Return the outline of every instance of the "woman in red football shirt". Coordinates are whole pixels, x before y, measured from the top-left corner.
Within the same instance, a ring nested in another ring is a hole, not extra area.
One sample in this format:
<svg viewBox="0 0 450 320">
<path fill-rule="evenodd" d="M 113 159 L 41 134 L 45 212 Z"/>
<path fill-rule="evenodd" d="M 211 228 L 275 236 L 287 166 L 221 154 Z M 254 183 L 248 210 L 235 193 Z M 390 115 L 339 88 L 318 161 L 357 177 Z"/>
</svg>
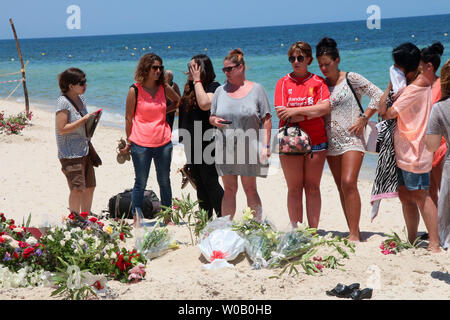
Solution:
<svg viewBox="0 0 450 320">
<path fill-rule="evenodd" d="M 292 65 L 293 71 L 282 78 L 277 82 L 275 93 L 275 103 L 277 115 L 280 120 L 280 128 L 284 126 L 286 122 L 290 117 L 290 125 L 297 125 L 310 136 L 314 156 L 292 155 L 279 155 L 288 188 L 287 203 L 290 221 L 293 227 L 297 227 L 297 222 L 303 222 L 303 211 L 302 202 L 303 190 L 305 191 L 307 216 L 309 227 L 318 228 L 321 206 L 320 182 L 326 156 L 327 138 L 323 116 L 330 112 L 329 91 L 324 79 L 307 71 L 313 59 L 311 46 L 305 42 L 295 42 L 288 51 L 289 61 Z"/>
</svg>

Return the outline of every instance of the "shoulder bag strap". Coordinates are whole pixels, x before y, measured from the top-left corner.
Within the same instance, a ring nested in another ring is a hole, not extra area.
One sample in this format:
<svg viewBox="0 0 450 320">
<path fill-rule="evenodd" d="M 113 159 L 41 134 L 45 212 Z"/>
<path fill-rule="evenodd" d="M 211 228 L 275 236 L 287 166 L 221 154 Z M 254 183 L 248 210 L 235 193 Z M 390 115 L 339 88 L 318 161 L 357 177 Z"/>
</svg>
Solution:
<svg viewBox="0 0 450 320">
<path fill-rule="evenodd" d="M 347 72 L 346 75 L 346 79 L 347 83 L 353 94 L 356 100 L 361 111 L 361 113 L 364 113 L 364 109 L 362 107 L 361 103 L 356 94 L 356 93 L 349 80 L 348 77 L 349 72 Z"/>
<path fill-rule="evenodd" d="M 73 100 L 66 95 L 63 95 L 73 106 L 78 113 L 79 113 L 82 118 L 83 116 L 80 110 L 79 111 L 76 105 Z M 84 124 L 86 136 L 88 136 L 87 131 L 86 124 Z"/>
<path fill-rule="evenodd" d="M 135 100 L 135 105 L 134 116 L 136 113 L 137 106 L 138 96 L 138 89 L 136 85 L 134 84 L 133 84 L 129 87 L 133 87 L 135 91 L 136 101 Z"/>
</svg>

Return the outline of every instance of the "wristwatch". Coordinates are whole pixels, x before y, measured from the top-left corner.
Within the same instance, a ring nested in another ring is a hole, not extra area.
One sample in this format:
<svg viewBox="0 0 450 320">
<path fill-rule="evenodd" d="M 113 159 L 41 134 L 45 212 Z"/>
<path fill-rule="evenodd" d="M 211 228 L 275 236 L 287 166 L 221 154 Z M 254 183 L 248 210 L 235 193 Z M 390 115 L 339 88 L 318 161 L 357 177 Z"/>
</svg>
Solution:
<svg viewBox="0 0 450 320">
<path fill-rule="evenodd" d="M 361 112 L 359 116 L 359 117 L 364 119 L 367 120 L 368 120 L 367 116 L 363 113 Z"/>
</svg>

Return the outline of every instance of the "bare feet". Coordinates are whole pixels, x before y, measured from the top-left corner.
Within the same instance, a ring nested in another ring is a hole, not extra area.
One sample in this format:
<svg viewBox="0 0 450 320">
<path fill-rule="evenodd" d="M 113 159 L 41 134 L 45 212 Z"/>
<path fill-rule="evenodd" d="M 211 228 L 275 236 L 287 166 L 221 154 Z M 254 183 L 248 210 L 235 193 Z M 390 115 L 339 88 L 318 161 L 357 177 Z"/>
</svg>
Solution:
<svg viewBox="0 0 450 320">
<path fill-rule="evenodd" d="M 442 251 L 439 245 L 433 244 L 430 243 L 428 246 L 427 250 L 431 252 L 432 253 L 440 253 Z"/>
<path fill-rule="evenodd" d="M 360 241 L 360 236 L 359 234 L 355 235 L 350 234 L 347 239 L 352 242 L 360 242 L 361 240 Z"/>
</svg>

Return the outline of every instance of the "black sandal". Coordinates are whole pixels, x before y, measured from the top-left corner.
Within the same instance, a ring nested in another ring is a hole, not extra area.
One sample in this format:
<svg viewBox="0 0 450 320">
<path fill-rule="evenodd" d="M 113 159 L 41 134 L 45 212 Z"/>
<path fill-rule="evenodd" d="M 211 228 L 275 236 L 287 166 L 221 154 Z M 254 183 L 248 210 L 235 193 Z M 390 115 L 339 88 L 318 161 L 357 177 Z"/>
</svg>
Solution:
<svg viewBox="0 0 450 320">
<path fill-rule="evenodd" d="M 341 298 L 349 298 L 354 291 L 359 289 L 360 285 L 359 283 L 354 283 L 348 286 L 340 283 L 338 283 L 336 287 L 329 291 L 325 291 L 328 296 L 335 296 Z"/>
<path fill-rule="evenodd" d="M 351 298 L 354 300 L 370 299 L 372 297 L 373 289 L 371 288 L 366 288 L 362 290 L 354 290 L 351 295 Z"/>
</svg>

